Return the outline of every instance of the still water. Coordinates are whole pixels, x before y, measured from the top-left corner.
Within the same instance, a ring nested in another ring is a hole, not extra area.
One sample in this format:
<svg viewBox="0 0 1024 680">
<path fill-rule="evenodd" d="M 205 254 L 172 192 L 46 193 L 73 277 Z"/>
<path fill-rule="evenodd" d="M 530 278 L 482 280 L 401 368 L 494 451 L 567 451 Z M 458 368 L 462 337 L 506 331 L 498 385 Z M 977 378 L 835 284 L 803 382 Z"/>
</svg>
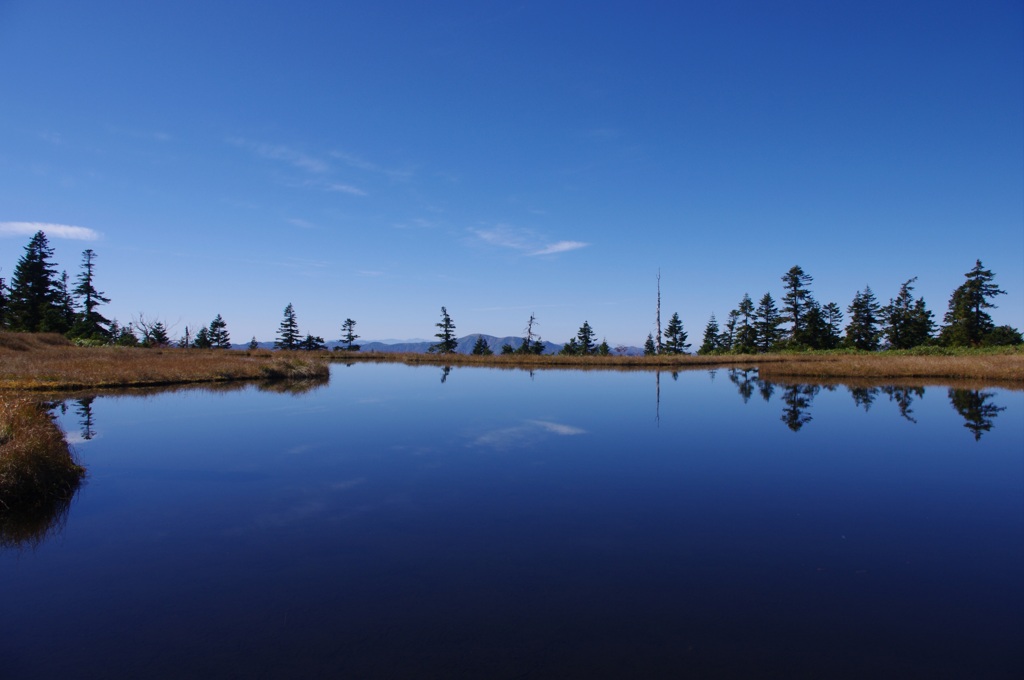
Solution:
<svg viewBox="0 0 1024 680">
<path fill-rule="evenodd" d="M 1024 669 L 1024 394 L 1014 390 L 771 385 L 750 372 L 537 372 L 361 364 L 334 367 L 329 385 L 299 395 L 249 388 L 71 400 L 54 409 L 89 475 L 62 524 L 36 545 L 0 548 L 0 678 L 230 677 L 463 678 L 1019 678 Z"/>
</svg>

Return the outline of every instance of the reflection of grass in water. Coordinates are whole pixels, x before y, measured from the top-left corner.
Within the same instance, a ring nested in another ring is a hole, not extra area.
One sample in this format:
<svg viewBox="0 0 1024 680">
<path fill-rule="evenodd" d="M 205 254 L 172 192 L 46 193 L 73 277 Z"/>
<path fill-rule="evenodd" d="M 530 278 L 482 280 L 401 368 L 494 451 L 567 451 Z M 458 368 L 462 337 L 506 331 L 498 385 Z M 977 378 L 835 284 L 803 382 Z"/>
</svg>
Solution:
<svg viewBox="0 0 1024 680">
<path fill-rule="evenodd" d="M 60 429 L 39 405 L 27 399 L 0 399 L 0 547 L 8 547 L 38 544 L 52 531 L 61 527 L 67 515 L 72 497 L 79 487 L 86 470 L 76 462 Z"/>
</svg>

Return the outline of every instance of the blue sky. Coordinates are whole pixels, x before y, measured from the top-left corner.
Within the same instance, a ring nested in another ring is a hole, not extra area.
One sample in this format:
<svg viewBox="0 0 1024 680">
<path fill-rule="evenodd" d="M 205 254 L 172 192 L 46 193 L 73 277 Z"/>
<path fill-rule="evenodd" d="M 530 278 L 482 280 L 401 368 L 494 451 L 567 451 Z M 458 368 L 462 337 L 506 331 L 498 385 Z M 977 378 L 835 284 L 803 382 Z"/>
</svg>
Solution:
<svg viewBox="0 0 1024 680">
<path fill-rule="evenodd" d="M 48 232 L 60 266 L 75 275 L 84 248 L 97 251 L 97 284 L 113 301 L 103 312 L 124 322 L 141 313 L 173 325 L 176 335 L 222 314 L 235 341 L 272 340 L 286 304 L 293 302 L 302 331 L 335 339 L 346 316 L 366 339 L 430 337 L 444 304 L 461 334 L 519 335 L 533 311 L 543 339 L 564 343 L 585 320 L 608 342 L 639 345 L 653 328 L 656 273 L 661 269 L 663 318 L 677 311 L 696 345 L 712 311 L 722 320 L 744 294 L 782 296 L 780 276 L 796 263 L 814 277 L 814 296 L 846 306 L 865 284 L 886 302 L 910 276 L 940 320 L 952 291 L 979 257 L 1008 294 L 998 298 L 994 320 L 1024 328 L 1024 10 L 1019 0 L 892 2 L 294 2 L 0 0 L 0 276 L 8 278 L 37 224 Z"/>
</svg>

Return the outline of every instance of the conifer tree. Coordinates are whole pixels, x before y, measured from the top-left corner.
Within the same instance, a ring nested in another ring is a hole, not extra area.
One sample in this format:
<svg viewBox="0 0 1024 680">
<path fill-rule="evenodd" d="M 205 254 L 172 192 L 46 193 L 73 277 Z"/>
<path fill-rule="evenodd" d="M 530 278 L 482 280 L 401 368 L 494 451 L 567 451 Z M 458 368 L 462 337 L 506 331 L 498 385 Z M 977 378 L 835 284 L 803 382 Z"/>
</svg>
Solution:
<svg viewBox="0 0 1024 680">
<path fill-rule="evenodd" d="M 774 348 L 781 339 L 782 333 L 779 327 L 783 322 L 782 317 L 776 308 L 775 303 L 770 293 L 766 293 L 761 299 L 757 308 L 755 325 L 756 331 L 756 345 L 759 351 L 767 352 Z"/>
<path fill-rule="evenodd" d="M 575 356 L 582 353 L 578 339 L 574 337 L 563 345 L 563 347 L 558 354 Z"/>
<path fill-rule="evenodd" d="M 745 293 L 736 312 L 739 320 L 739 324 L 735 332 L 735 337 L 733 348 L 742 353 L 750 353 L 755 351 L 757 346 L 757 332 L 754 325 L 755 315 L 755 308 L 749 294 Z"/>
<path fill-rule="evenodd" d="M 198 349 L 209 349 L 213 347 L 213 341 L 212 343 L 210 332 L 208 328 L 204 326 L 197 332 L 192 346 Z"/>
<path fill-rule="evenodd" d="M 456 328 L 446 309 L 443 305 L 441 311 L 441 321 L 436 324 L 440 331 L 434 336 L 440 340 L 437 344 L 431 346 L 428 351 L 434 353 L 450 354 L 455 352 L 457 348 L 458 342 L 454 332 Z"/>
<path fill-rule="evenodd" d="M 0 277 L 0 329 L 6 328 L 7 324 L 8 308 L 7 289 L 4 277 Z"/>
<path fill-rule="evenodd" d="M 965 275 L 966 281 L 952 293 L 949 303 L 948 310 L 944 317 L 944 325 L 940 337 L 944 344 L 962 346 L 977 346 L 983 343 L 987 334 L 993 330 L 994 324 L 990 315 L 984 310 L 997 307 L 989 301 L 998 295 L 1006 293 L 993 283 L 994 275 L 991 271 L 984 269 L 980 260 L 976 260 L 976 266 Z"/>
<path fill-rule="evenodd" d="M 917 277 L 913 277 L 902 284 L 898 295 L 882 310 L 883 332 L 891 348 L 896 349 L 906 349 L 925 344 L 930 339 L 934 329 L 932 314 L 926 307 L 923 297 L 915 300 L 912 294 L 914 283 Z"/>
<path fill-rule="evenodd" d="M 350 318 L 346 318 L 341 327 L 342 335 L 343 349 L 346 351 L 359 351 L 360 347 L 359 345 L 355 344 L 355 340 L 361 336 L 355 334 L 354 330 L 356 322 Z"/>
<path fill-rule="evenodd" d="M 684 330 L 678 313 L 673 313 L 664 332 L 665 340 L 663 344 L 663 352 L 670 354 L 685 354 L 691 345 L 686 342 L 687 338 L 687 334 Z"/>
<path fill-rule="evenodd" d="M 740 315 L 738 311 L 734 309 L 729 312 L 725 326 L 723 331 L 719 338 L 719 349 L 723 351 L 733 351 L 736 347 L 736 331 Z"/>
<path fill-rule="evenodd" d="M 863 292 L 857 292 L 847 311 L 850 316 L 850 321 L 847 327 L 845 342 L 848 346 L 861 350 L 874 351 L 878 349 L 880 333 L 879 328 L 881 310 L 869 286 L 866 286 Z"/>
<path fill-rule="evenodd" d="M 821 306 L 812 297 L 808 303 L 804 316 L 804 328 L 802 332 L 802 337 L 798 340 L 799 344 L 811 349 L 829 349 L 829 328 L 825 317 L 825 313 Z"/>
<path fill-rule="evenodd" d="M 86 249 L 82 254 L 82 269 L 77 278 L 77 284 L 72 292 L 81 302 L 81 312 L 72 332 L 72 336 L 83 338 L 105 339 L 110 336 L 110 332 L 106 327 L 110 322 L 95 309 L 102 304 L 110 303 L 110 299 L 94 287 L 94 260 L 97 254 L 91 249 Z"/>
<path fill-rule="evenodd" d="M 326 346 L 323 338 L 319 336 L 314 336 L 308 332 L 304 339 L 299 342 L 297 348 L 298 349 L 306 351 L 326 350 Z"/>
<path fill-rule="evenodd" d="M 493 351 L 489 346 L 487 342 L 482 335 L 478 335 L 477 339 L 471 351 L 472 355 L 478 355 L 486 356 L 493 355 Z"/>
<path fill-rule="evenodd" d="M 791 324 L 788 334 L 789 338 L 797 343 L 808 344 L 805 337 L 806 331 L 806 325 L 805 316 L 812 301 L 808 287 L 813 280 L 811 276 L 807 274 L 798 266 L 793 266 L 782 278 L 786 292 L 783 298 L 782 318 Z"/>
<path fill-rule="evenodd" d="M 66 271 L 62 271 L 61 275 L 54 281 L 54 303 L 46 312 L 39 330 L 64 334 L 70 331 L 75 322 L 74 302 L 68 287 L 68 277 Z"/>
<path fill-rule="evenodd" d="M 841 341 L 841 333 L 843 318 L 843 314 L 840 307 L 834 302 L 830 302 L 823 307 L 822 312 L 826 327 L 825 342 L 822 349 L 834 349 L 838 347 Z"/>
<path fill-rule="evenodd" d="M 248 349 L 251 351 L 257 350 L 259 347 L 258 341 L 257 341 L 255 336 L 253 336 L 248 345 Z"/>
<path fill-rule="evenodd" d="M 589 355 L 595 353 L 595 334 L 587 321 L 584 321 L 583 325 L 579 328 L 576 338 L 580 354 L 585 355 Z"/>
<path fill-rule="evenodd" d="M 170 345 L 170 340 L 167 329 L 162 321 L 156 321 L 153 325 L 149 327 L 144 343 L 148 347 L 164 347 Z"/>
<path fill-rule="evenodd" d="M 648 356 L 657 355 L 657 348 L 653 338 L 653 334 L 649 333 L 645 342 L 644 347 L 644 355 Z"/>
<path fill-rule="evenodd" d="M 16 266 L 11 281 L 9 303 L 10 327 L 16 330 L 37 332 L 43 329 L 45 319 L 57 303 L 56 277 L 56 269 L 51 260 L 53 252 L 43 231 L 38 231 L 30 240 Z"/>
<path fill-rule="evenodd" d="M 219 312 L 211 322 L 208 328 L 210 343 L 213 348 L 222 349 L 229 349 L 231 344 L 226 322 L 222 318 Z"/>
<path fill-rule="evenodd" d="M 696 353 L 703 355 L 714 353 L 719 349 L 720 330 L 715 316 L 713 312 L 705 328 L 702 344 Z"/>
<path fill-rule="evenodd" d="M 300 340 L 296 314 L 292 304 L 289 302 L 284 311 L 283 319 L 278 330 L 278 335 L 274 344 L 274 349 L 294 350 L 298 348 Z"/>
<path fill-rule="evenodd" d="M 603 341 L 595 348 L 595 353 L 600 356 L 609 356 L 611 352 L 611 349 L 605 338 L 601 340 Z"/>
</svg>

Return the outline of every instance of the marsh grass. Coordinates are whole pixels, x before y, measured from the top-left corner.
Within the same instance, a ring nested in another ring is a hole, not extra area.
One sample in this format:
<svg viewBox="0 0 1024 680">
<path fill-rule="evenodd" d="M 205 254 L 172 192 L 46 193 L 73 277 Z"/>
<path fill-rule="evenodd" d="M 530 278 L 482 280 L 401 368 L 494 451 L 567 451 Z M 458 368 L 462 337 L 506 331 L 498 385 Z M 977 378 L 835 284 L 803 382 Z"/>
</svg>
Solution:
<svg viewBox="0 0 1024 680">
<path fill-rule="evenodd" d="M 284 353 L 258 349 L 253 351 L 157 349 L 117 347 L 76 347 L 58 335 L 0 332 L 0 389 L 17 390 L 68 390 L 136 386 L 150 386 L 223 381 L 275 379 L 325 380 L 329 374 L 329 365 L 325 355 Z"/>
<path fill-rule="evenodd" d="M 59 427 L 37 402 L 22 398 L 0 398 L 0 547 L 35 545 L 63 524 L 73 497 L 85 476 L 85 469 L 78 464 Z"/>
<path fill-rule="evenodd" d="M 793 378 L 827 380 L 840 378 L 891 379 L 962 379 L 1024 390 L 1024 352 L 1019 349 L 959 350 L 931 348 L 917 351 L 863 352 L 838 351 L 736 355 L 706 355 L 614 356 L 508 355 L 480 356 L 456 354 L 445 355 L 406 353 L 360 353 L 330 358 L 342 362 L 395 362 L 413 365 L 486 366 L 497 368 L 543 369 L 550 368 L 684 371 L 711 368 L 758 368 L 761 376 L 767 379 Z"/>
</svg>

